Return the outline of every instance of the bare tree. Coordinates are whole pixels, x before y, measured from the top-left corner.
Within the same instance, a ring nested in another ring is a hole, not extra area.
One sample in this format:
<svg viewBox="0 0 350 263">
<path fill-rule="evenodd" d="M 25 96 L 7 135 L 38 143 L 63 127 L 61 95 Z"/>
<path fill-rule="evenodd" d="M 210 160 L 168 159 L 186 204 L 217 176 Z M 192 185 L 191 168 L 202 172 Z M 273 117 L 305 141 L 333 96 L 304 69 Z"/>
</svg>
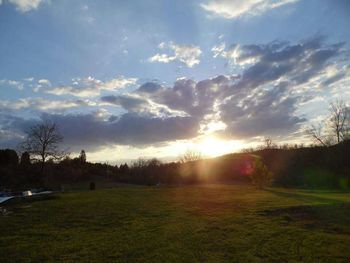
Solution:
<svg viewBox="0 0 350 263">
<path fill-rule="evenodd" d="M 330 118 L 329 122 L 330 124 L 330 128 L 335 135 L 338 143 L 344 140 L 345 139 L 347 130 L 348 130 L 346 126 L 348 118 L 348 110 L 345 103 L 341 100 L 337 100 L 336 102 L 330 104 L 331 107 L 330 112 Z"/>
<path fill-rule="evenodd" d="M 59 131 L 57 125 L 54 123 L 49 121 L 45 121 L 31 127 L 27 132 L 27 136 L 25 140 L 21 145 L 21 149 L 28 152 L 30 154 L 31 158 L 41 163 L 41 172 L 43 173 L 45 162 L 49 159 L 53 159 L 57 160 L 62 158 L 64 156 L 64 152 L 60 151 L 58 146 L 63 140 L 63 138 Z"/>
<path fill-rule="evenodd" d="M 277 145 L 273 142 L 271 138 L 267 137 L 265 137 L 263 141 L 264 141 L 264 145 L 260 148 L 265 149 L 270 149 L 277 148 Z"/>
<path fill-rule="evenodd" d="M 324 139 L 323 130 L 323 126 L 320 124 L 316 125 L 318 126 L 314 125 L 310 125 L 312 126 L 308 129 L 307 129 L 306 133 L 316 141 L 322 145 L 323 146 L 328 146 L 328 144 L 325 138 Z"/>
<path fill-rule="evenodd" d="M 179 162 L 181 163 L 192 162 L 197 161 L 202 159 L 202 155 L 199 151 L 191 150 L 187 150 L 184 154 L 179 157 Z"/>
<path fill-rule="evenodd" d="M 344 101 L 340 100 L 336 100 L 338 101 L 330 103 L 330 107 L 328 119 L 322 122 L 317 125 L 313 125 L 306 131 L 308 135 L 323 146 L 327 146 L 331 145 L 335 143 L 339 143 L 349 138 L 350 126 L 349 109 L 346 105 Z"/>
</svg>

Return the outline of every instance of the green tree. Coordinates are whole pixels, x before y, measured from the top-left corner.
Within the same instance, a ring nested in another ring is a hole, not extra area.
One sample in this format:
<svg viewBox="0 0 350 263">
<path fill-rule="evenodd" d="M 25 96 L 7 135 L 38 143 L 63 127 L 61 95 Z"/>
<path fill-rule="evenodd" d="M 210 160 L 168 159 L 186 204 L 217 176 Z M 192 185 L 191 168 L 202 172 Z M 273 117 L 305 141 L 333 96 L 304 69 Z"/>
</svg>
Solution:
<svg viewBox="0 0 350 263">
<path fill-rule="evenodd" d="M 253 185 L 255 185 L 258 189 L 262 189 L 269 185 L 272 181 L 273 176 L 272 172 L 270 172 L 267 166 L 262 162 L 260 158 L 256 158 L 254 161 L 253 165 L 253 169 L 250 175 Z"/>
</svg>

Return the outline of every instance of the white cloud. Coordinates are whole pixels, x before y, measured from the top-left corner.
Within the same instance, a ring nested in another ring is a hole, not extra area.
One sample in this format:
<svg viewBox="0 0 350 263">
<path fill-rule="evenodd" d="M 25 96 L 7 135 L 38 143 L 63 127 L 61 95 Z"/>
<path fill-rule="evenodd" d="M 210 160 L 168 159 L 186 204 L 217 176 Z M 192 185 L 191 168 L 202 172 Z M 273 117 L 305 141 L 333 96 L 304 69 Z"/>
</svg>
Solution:
<svg viewBox="0 0 350 263">
<path fill-rule="evenodd" d="M 44 2 L 44 0 L 10 0 L 8 1 L 14 5 L 15 5 L 16 9 L 17 10 L 21 12 L 28 12 L 28 11 L 37 9 L 42 2 Z"/>
<path fill-rule="evenodd" d="M 213 47 L 211 50 L 213 53 L 213 57 L 215 58 L 219 56 L 224 58 L 228 60 L 232 65 L 241 66 L 245 66 L 250 65 L 256 63 L 259 59 L 261 55 L 262 54 L 256 53 L 258 54 L 252 54 L 252 52 L 248 52 L 243 48 L 239 45 L 233 45 L 227 49 L 225 43 L 221 44 Z"/>
<path fill-rule="evenodd" d="M 149 59 L 150 62 L 157 62 L 164 63 L 168 63 L 175 60 L 177 58 L 174 56 L 170 56 L 166 54 L 157 54 L 155 55 L 150 58 Z"/>
<path fill-rule="evenodd" d="M 34 79 L 34 77 L 27 77 L 29 78 L 24 78 L 25 81 L 32 82 Z"/>
<path fill-rule="evenodd" d="M 174 61 L 179 61 L 183 63 L 188 67 L 192 67 L 200 63 L 200 59 L 199 58 L 202 52 L 200 48 L 198 46 L 190 45 L 179 45 L 174 43 L 170 43 L 168 46 L 170 50 L 174 53 L 173 55 L 165 54 L 160 54 L 158 53 L 148 59 L 149 62 L 153 62 L 168 63 Z M 167 45 L 163 42 L 158 45 L 158 48 L 162 49 L 166 48 Z"/>
<path fill-rule="evenodd" d="M 11 80 L 2 79 L 1 81 L 0 79 L 0 85 L 7 85 L 15 88 L 19 90 L 23 90 L 24 89 L 24 85 L 21 81 Z"/>
<path fill-rule="evenodd" d="M 12 110 L 31 109 L 39 110 L 43 111 L 58 110 L 62 110 L 80 107 L 85 106 L 97 106 L 96 102 L 88 100 L 49 100 L 41 98 L 23 98 L 16 101 L 0 101 L 0 109 Z"/>
<path fill-rule="evenodd" d="M 67 94 L 79 97 L 89 97 L 98 96 L 102 90 L 115 90 L 124 88 L 128 86 L 136 84 L 138 78 L 125 78 L 121 76 L 107 81 L 101 81 L 90 76 L 82 79 L 78 78 L 72 80 L 72 85 L 63 86 L 55 87 L 51 89 L 46 91 L 46 93 L 57 95 L 63 95 Z"/>
<path fill-rule="evenodd" d="M 222 17 L 228 19 L 235 19 L 246 15 L 251 16 L 261 15 L 263 13 L 275 8 L 277 8 L 287 4 L 293 3 L 299 0 L 279 0 L 281 1 L 273 0 L 247 0 L 243 1 L 239 0 L 212 0 L 206 3 L 202 3 L 201 6 L 203 9 L 211 14 Z"/>
<path fill-rule="evenodd" d="M 161 42 L 158 46 L 158 48 L 162 49 L 165 48 L 166 44 L 165 42 Z"/>
<path fill-rule="evenodd" d="M 38 80 L 38 83 L 42 85 L 51 86 L 51 82 L 49 80 L 45 79 L 42 79 Z"/>
<path fill-rule="evenodd" d="M 214 55 L 212 56 L 215 58 L 223 53 L 225 49 L 225 43 L 222 43 L 219 45 L 214 46 L 211 50 L 212 51 Z"/>
</svg>

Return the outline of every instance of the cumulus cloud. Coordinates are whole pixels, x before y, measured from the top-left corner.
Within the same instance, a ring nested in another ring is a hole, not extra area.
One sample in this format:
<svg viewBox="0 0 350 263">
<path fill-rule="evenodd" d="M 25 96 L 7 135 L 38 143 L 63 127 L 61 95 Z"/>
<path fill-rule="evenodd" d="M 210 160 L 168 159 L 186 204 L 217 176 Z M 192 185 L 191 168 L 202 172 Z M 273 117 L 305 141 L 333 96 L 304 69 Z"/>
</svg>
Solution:
<svg viewBox="0 0 350 263">
<path fill-rule="evenodd" d="M 234 46 L 230 48 L 236 51 L 235 58 L 227 57 L 232 63 L 245 66 L 235 84 L 226 92 L 225 99 L 219 107 L 222 120 L 228 125 L 227 130 L 231 135 L 247 137 L 270 134 L 282 134 L 289 133 L 298 128 L 305 118 L 296 114 L 298 107 L 302 104 L 320 94 L 320 86 L 323 81 L 338 81 L 347 74 L 342 73 L 342 65 L 343 43 L 338 43 L 326 46 L 322 37 L 315 37 L 296 44 L 292 44 L 285 42 L 274 42 L 264 45 Z M 338 65 L 337 75 L 330 75 L 326 72 Z"/>
<path fill-rule="evenodd" d="M 42 0 L 8 0 L 9 2 L 10 3 L 14 5 L 18 11 L 23 12 L 23 13 L 26 12 L 33 10 L 38 9 L 39 6 L 44 2 L 46 1 Z"/>
<path fill-rule="evenodd" d="M 137 96 L 123 95 L 117 96 L 112 95 L 108 96 L 101 97 L 101 101 L 109 104 L 119 106 L 130 112 L 141 112 L 150 108 L 150 103 L 146 100 Z"/>
<path fill-rule="evenodd" d="M 171 44 L 167 45 L 163 42 L 157 46 L 161 49 L 168 47 L 173 54 L 172 55 L 164 53 L 162 54 L 158 53 L 148 59 L 149 62 L 153 62 L 168 63 L 174 61 L 179 61 L 186 65 L 186 66 L 191 68 L 192 67 L 200 63 L 200 59 L 199 59 L 202 52 L 200 48 L 198 46 L 190 45 L 180 45 L 173 43 L 169 43 Z"/>
<path fill-rule="evenodd" d="M 102 103 L 106 103 L 110 105 L 122 107 L 124 109 L 128 112 L 138 113 L 144 116 L 155 116 L 164 118 L 177 116 L 180 117 L 188 116 L 189 115 L 182 111 L 181 110 L 171 109 L 166 105 L 157 103 L 156 101 L 148 99 L 138 94 L 123 94 L 125 95 L 113 96 L 115 95 L 105 96 L 101 98 Z"/>
<path fill-rule="evenodd" d="M 47 93 L 57 95 L 67 95 L 65 94 L 72 95 L 78 97 L 89 97 L 98 96 L 103 90 L 107 90 L 111 91 L 120 89 L 136 84 L 138 78 L 129 78 L 119 77 L 106 81 L 102 81 L 90 76 L 86 78 L 76 78 L 72 80 L 72 85 L 62 86 L 55 87 L 51 89 L 44 91 Z"/>
<path fill-rule="evenodd" d="M 225 58 L 233 65 L 239 68 L 239 74 L 235 76 L 222 76 L 197 82 L 186 79 L 178 79 L 172 88 L 163 87 L 158 84 L 146 83 L 137 90 L 143 97 L 160 104 L 165 105 L 171 109 L 181 110 L 191 116 L 196 116 L 203 121 L 209 116 L 219 116 L 218 121 L 222 121 L 226 125 L 224 133 L 239 138 L 271 134 L 286 134 L 297 129 L 306 120 L 304 116 L 298 116 L 297 111 L 299 106 L 316 95 L 320 91 L 316 88 L 345 78 L 346 70 L 341 62 L 344 54 L 343 43 L 326 45 L 323 37 L 317 36 L 294 44 L 276 41 L 267 44 L 243 45 L 234 45 L 227 47 L 222 44 L 212 49 L 214 53 Z M 331 74 L 329 69 L 336 67 Z"/>
<path fill-rule="evenodd" d="M 201 7 L 210 14 L 214 15 L 228 19 L 235 19 L 244 16 L 253 16 L 260 15 L 272 9 L 296 2 L 299 0 L 247 0 L 243 1 L 237 0 L 211 0 L 201 4 Z"/>
</svg>

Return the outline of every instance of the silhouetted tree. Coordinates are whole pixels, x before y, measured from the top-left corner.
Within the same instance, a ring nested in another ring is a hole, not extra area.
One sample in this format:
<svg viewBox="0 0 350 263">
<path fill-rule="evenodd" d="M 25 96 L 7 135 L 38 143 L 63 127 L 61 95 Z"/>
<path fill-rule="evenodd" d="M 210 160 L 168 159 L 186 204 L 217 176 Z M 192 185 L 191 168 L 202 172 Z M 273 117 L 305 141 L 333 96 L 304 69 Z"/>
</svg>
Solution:
<svg viewBox="0 0 350 263">
<path fill-rule="evenodd" d="M 86 162 L 86 155 L 85 150 L 81 150 L 79 157 L 79 159 L 81 163 L 81 164 L 85 164 Z"/>
<path fill-rule="evenodd" d="M 270 149 L 277 148 L 277 145 L 274 143 L 273 142 L 271 138 L 267 137 L 265 138 L 264 138 L 263 142 L 264 142 L 262 146 L 258 148 L 263 149 Z"/>
<path fill-rule="evenodd" d="M 347 137 L 349 129 L 349 127 L 346 127 L 348 123 L 348 109 L 345 103 L 341 100 L 337 100 L 336 102 L 330 104 L 331 107 L 330 112 L 330 128 L 333 133 L 336 137 L 337 143 L 341 142 L 342 141 Z"/>
<path fill-rule="evenodd" d="M 21 147 L 23 150 L 28 152 L 33 159 L 38 161 L 41 165 L 41 174 L 43 175 L 44 168 L 45 162 L 49 159 L 53 159 L 57 160 L 62 158 L 65 153 L 59 150 L 59 145 L 63 140 L 63 138 L 59 131 L 57 125 L 54 123 L 49 121 L 45 121 L 31 127 L 27 132 L 27 136 L 25 140 L 21 145 Z"/>
<path fill-rule="evenodd" d="M 324 126 L 320 124 L 316 125 L 311 125 L 311 127 L 306 130 L 306 133 L 314 140 L 323 146 L 329 146 L 331 143 L 331 141 L 329 137 L 326 138 L 325 134 L 324 136 Z"/>
<path fill-rule="evenodd" d="M 21 156 L 20 160 L 20 164 L 22 167 L 26 167 L 30 166 L 31 162 L 29 153 L 26 151 L 22 153 Z"/>
<path fill-rule="evenodd" d="M 19 159 L 17 154 L 16 151 L 15 151 L 11 149 L 7 149 L 3 150 L 0 150 L 0 166 L 17 166 L 18 164 Z"/>
<path fill-rule="evenodd" d="M 312 126 L 306 130 L 307 134 L 323 146 L 329 146 L 335 143 L 339 143 L 349 138 L 350 130 L 350 122 L 349 109 L 345 103 L 345 102 L 341 100 L 336 100 L 338 101 L 330 103 L 330 107 L 328 119 L 316 125 L 310 125 Z"/>
<path fill-rule="evenodd" d="M 202 155 L 199 151 L 191 150 L 187 150 L 184 154 L 179 157 L 179 162 L 181 163 L 192 162 L 197 161 L 202 159 Z"/>
</svg>

